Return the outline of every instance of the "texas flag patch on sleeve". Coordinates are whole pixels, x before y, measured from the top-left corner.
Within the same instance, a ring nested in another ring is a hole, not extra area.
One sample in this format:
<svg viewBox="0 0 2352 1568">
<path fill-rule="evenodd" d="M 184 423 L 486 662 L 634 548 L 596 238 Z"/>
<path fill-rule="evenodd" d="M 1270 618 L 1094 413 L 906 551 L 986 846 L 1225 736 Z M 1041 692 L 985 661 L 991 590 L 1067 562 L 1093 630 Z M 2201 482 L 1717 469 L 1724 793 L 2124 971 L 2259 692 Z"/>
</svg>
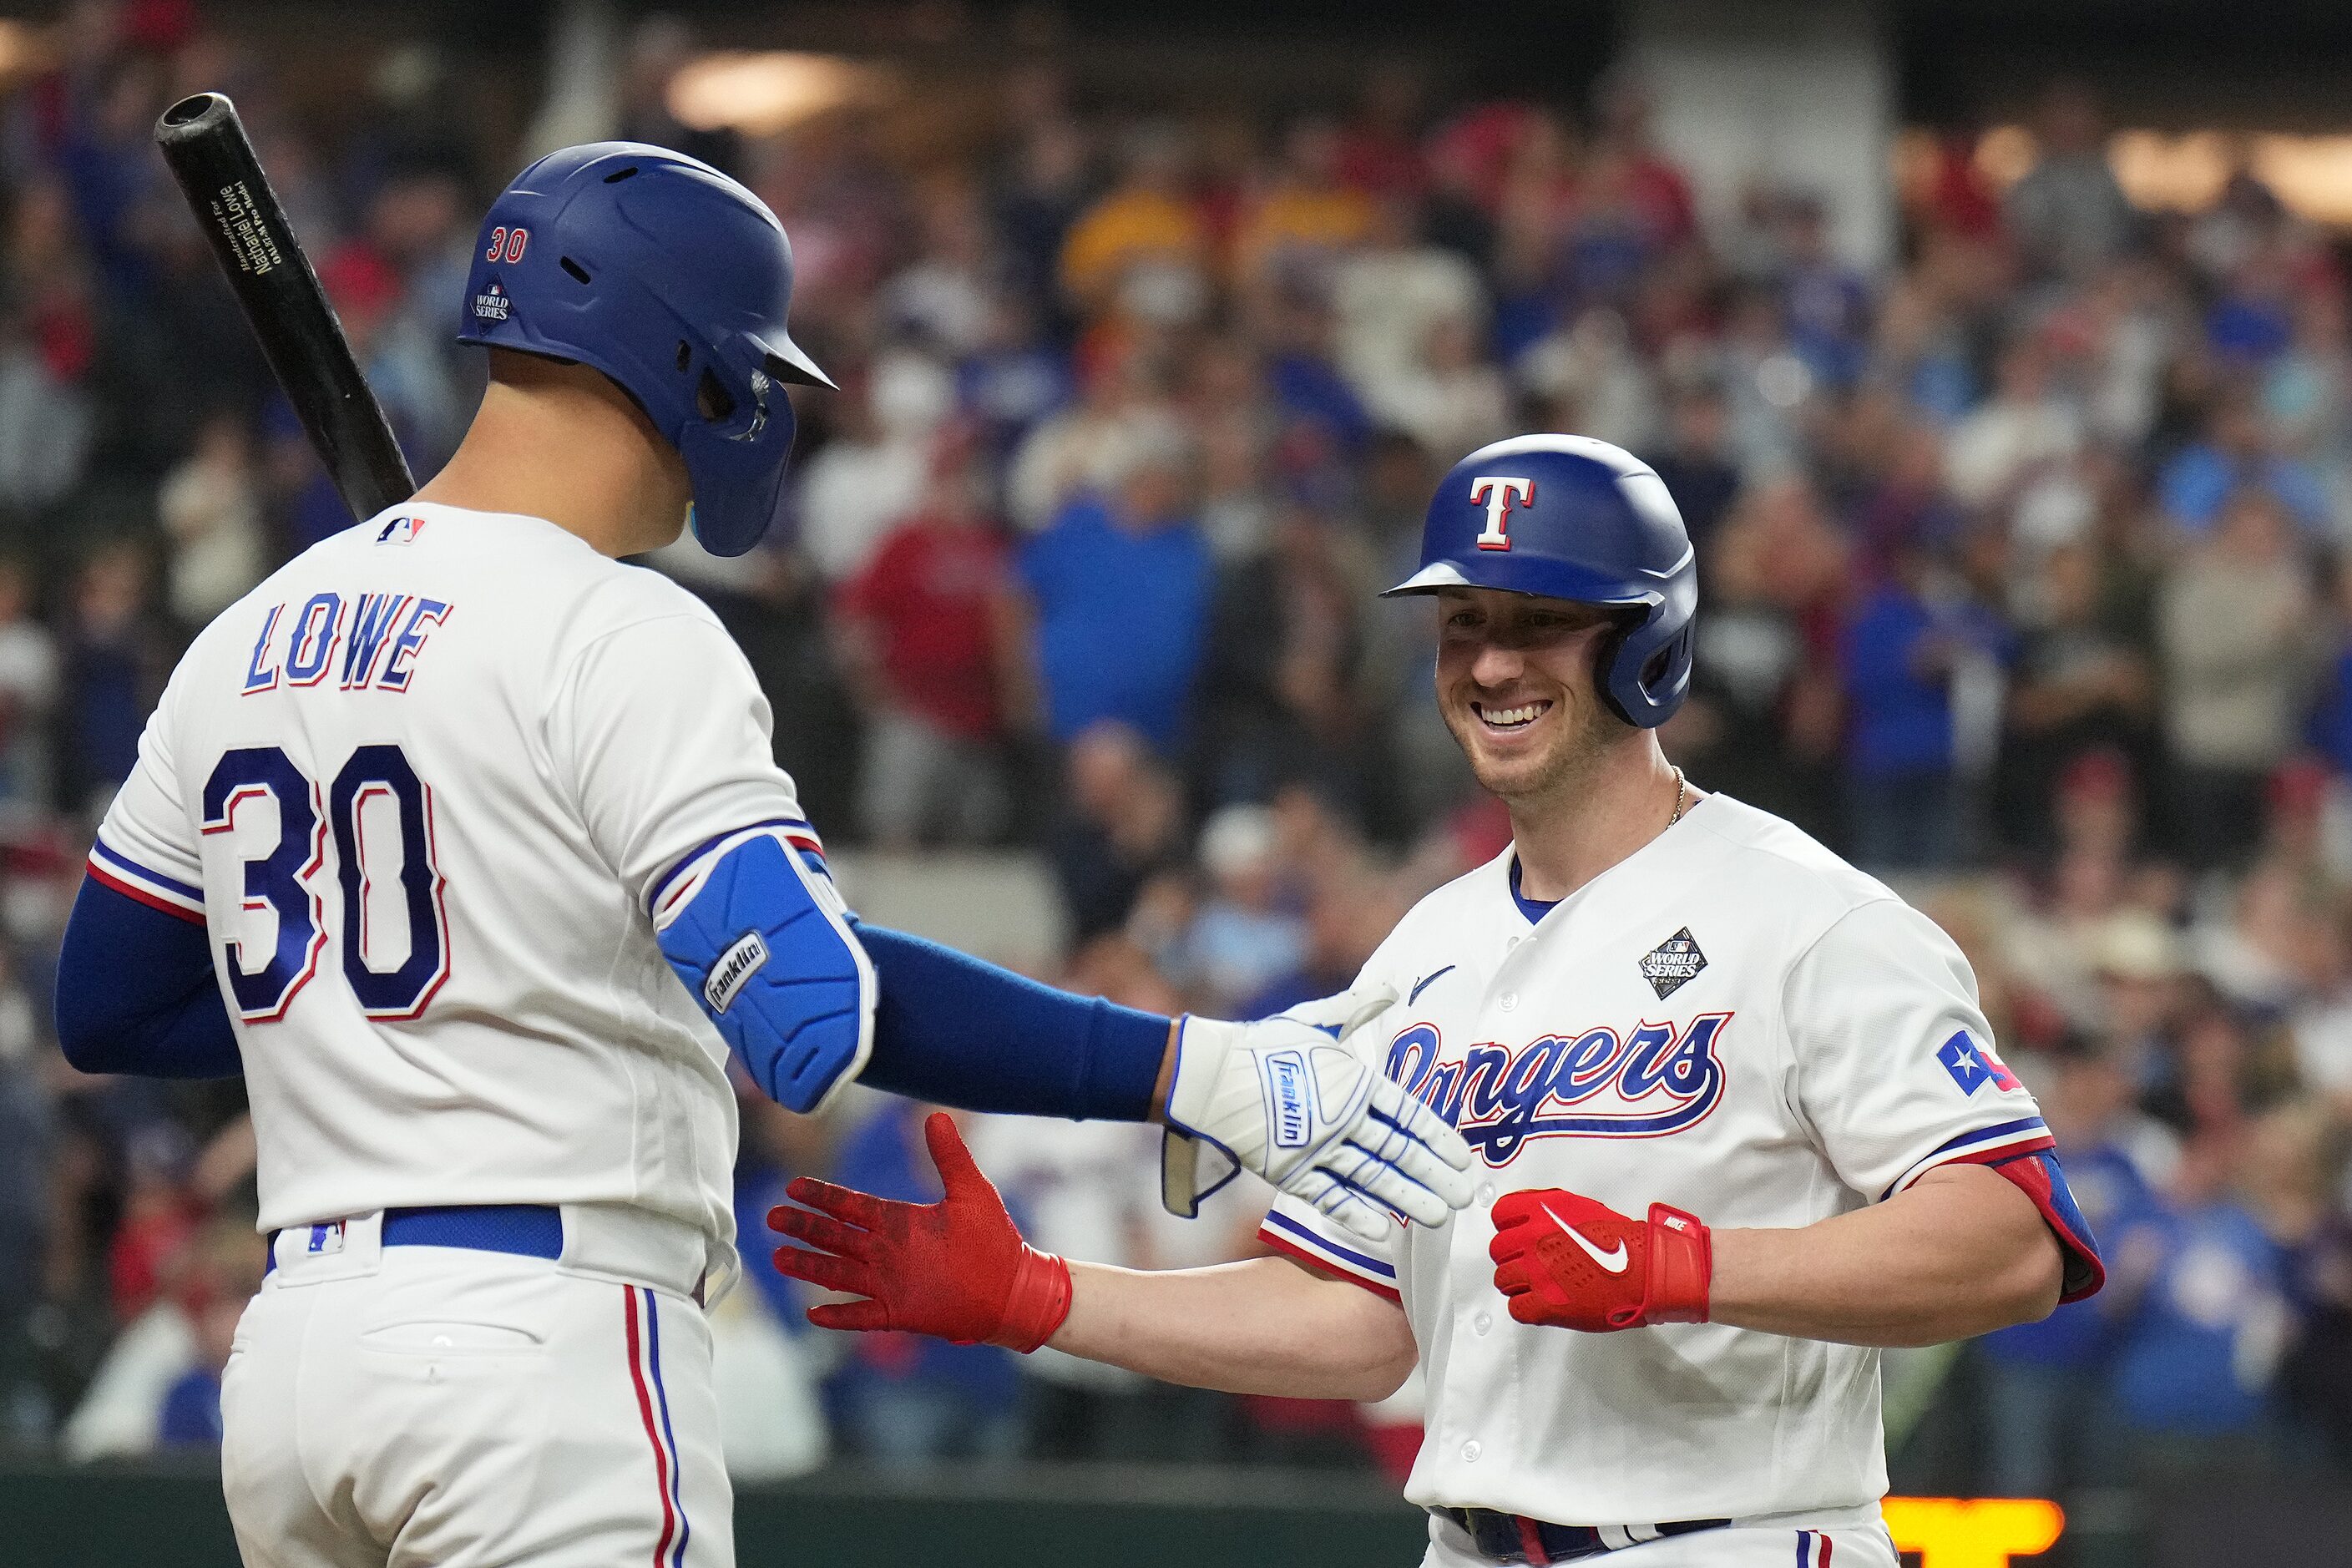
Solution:
<svg viewBox="0 0 2352 1568">
<path fill-rule="evenodd" d="M 1988 1081 L 2000 1090 L 2012 1090 L 2021 1087 L 2019 1081 L 1989 1046 L 1977 1043 L 1965 1029 L 1955 1033 L 1938 1050 L 1936 1057 L 1964 1094 L 1971 1096 Z"/>
</svg>

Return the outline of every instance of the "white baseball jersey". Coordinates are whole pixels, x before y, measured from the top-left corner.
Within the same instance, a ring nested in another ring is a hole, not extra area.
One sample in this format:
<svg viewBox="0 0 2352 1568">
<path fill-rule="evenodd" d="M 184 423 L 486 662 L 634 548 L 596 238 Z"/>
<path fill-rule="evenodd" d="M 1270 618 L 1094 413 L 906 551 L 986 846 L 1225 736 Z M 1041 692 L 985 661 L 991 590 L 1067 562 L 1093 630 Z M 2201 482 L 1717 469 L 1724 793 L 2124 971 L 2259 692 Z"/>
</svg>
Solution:
<svg viewBox="0 0 2352 1568">
<path fill-rule="evenodd" d="M 101 882 L 207 925 L 242 1054 L 258 1144 L 260 1226 L 272 1230 L 396 1206 L 510 1204 L 625 1205 L 698 1226 L 714 1272 L 732 1266 L 731 1173 L 738 1136 L 724 1044 L 662 958 L 649 910 L 702 849 L 758 824 L 814 850 L 790 778 L 772 761 L 768 708 L 741 654 L 706 606 L 656 573 L 614 563 L 547 521 L 409 502 L 309 549 L 213 622 L 179 665 L 142 739 L 139 766 L 103 820 L 89 868 Z"/>
<path fill-rule="evenodd" d="M 1717 795 L 1697 802 L 1676 826 L 1554 907 L 1520 901 L 1510 852 L 1422 900 L 1375 953 L 1359 984 L 1393 985 L 1400 1000 L 1371 1033 L 1387 1046 L 1389 1071 L 1456 1123 L 1484 1163 L 1475 1205 L 1435 1230 L 1412 1226 L 1371 1247 L 1286 1195 L 1273 1205 L 1260 1234 L 1275 1247 L 1402 1300 L 1427 1381 L 1426 1436 L 1405 1495 L 1423 1506 L 1487 1508 L 1565 1524 L 1621 1525 L 1873 1508 L 1885 1489 L 1876 1351 L 1709 1324 L 1664 1325 L 1600 1335 L 1516 1322 L 1493 1282 L 1491 1205 L 1510 1190 L 1566 1187 L 1638 1217 L 1661 1200 L 1718 1227 L 1798 1227 L 1892 1196 L 1942 1163 L 2009 1158 L 2051 1146 L 2033 1100 L 1998 1062 L 1966 960 L 1933 923 L 1791 826 Z"/>
</svg>

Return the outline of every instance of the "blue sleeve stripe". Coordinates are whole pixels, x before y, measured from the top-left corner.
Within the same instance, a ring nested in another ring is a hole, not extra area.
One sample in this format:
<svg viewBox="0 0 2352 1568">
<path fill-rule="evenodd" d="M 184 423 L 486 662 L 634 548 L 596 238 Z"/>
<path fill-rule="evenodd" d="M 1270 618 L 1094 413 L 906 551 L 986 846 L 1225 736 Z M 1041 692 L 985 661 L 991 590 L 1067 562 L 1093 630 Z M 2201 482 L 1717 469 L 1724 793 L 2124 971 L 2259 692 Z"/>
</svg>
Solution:
<svg viewBox="0 0 2352 1568">
<path fill-rule="evenodd" d="M 1270 1210 L 1265 1217 L 1264 1226 L 1283 1231 L 1338 1261 L 1391 1283 L 1396 1279 L 1396 1272 L 1391 1265 L 1334 1242 L 1278 1210 Z"/>
<path fill-rule="evenodd" d="M 92 846 L 92 853 L 121 873 L 135 877 L 159 890 L 172 892 L 201 908 L 205 895 L 200 888 L 162 874 L 133 861 L 113 850 L 101 840 L 95 840 Z"/>
<path fill-rule="evenodd" d="M 646 900 L 648 911 L 657 908 L 672 885 L 703 856 L 726 840 L 739 835 L 768 828 L 782 828 L 792 837 L 806 835 L 814 838 L 814 831 L 807 820 L 795 817 L 778 817 L 734 827 L 710 837 L 698 844 L 674 861 L 656 881 Z"/>
<path fill-rule="evenodd" d="M 2004 1149 L 2021 1153 L 2050 1145 L 2052 1139 L 2045 1123 L 2038 1116 L 2022 1118 L 1956 1135 L 1915 1163 L 1881 1194 L 1881 1202 L 1905 1188 L 1935 1165 L 1963 1160 L 1980 1159 L 1984 1154 Z"/>
</svg>

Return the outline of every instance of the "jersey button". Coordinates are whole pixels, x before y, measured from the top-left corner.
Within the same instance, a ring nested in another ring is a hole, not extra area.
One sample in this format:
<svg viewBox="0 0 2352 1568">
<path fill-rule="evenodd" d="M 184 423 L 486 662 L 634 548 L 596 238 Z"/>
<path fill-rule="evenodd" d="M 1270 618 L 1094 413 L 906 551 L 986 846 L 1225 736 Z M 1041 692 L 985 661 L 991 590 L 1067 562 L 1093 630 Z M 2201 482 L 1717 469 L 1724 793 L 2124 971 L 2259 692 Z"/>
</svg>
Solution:
<svg viewBox="0 0 2352 1568">
<path fill-rule="evenodd" d="M 1491 1206 L 1496 1200 L 1496 1192 L 1493 1183 L 1481 1183 L 1477 1188 L 1475 1194 L 1477 1202 L 1483 1206 Z"/>
<path fill-rule="evenodd" d="M 1490 1313 L 1481 1310 L 1474 1317 L 1473 1325 L 1476 1333 L 1483 1336 L 1489 1332 L 1493 1326 L 1493 1319 Z"/>
<path fill-rule="evenodd" d="M 1474 1439 L 1465 1443 L 1461 1451 L 1463 1459 L 1466 1462 L 1475 1463 L 1482 1454 L 1482 1444 L 1477 1440 Z"/>
<path fill-rule="evenodd" d="M 1498 1004 L 1501 1009 L 1506 1012 L 1515 1011 L 1519 1000 L 1517 992 L 1506 992 L 1498 999 Z"/>
</svg>

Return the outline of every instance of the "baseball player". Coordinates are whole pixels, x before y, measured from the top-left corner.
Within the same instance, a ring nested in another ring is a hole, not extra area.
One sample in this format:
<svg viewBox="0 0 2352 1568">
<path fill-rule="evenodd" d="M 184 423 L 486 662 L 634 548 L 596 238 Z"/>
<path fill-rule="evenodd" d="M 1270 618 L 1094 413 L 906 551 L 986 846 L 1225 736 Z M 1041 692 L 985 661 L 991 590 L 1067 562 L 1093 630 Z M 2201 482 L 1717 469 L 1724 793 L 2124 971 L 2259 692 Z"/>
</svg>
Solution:
<svg viewBox="0 0 2352 1568">
<path fill-rule="evenodd" d="M 1390 1075 L 1456 1125 L 1479 1155 L 1475 1204 L 1445 1224 L 1368 1245 L 1285 1194 L 1260 1231 L 1276 1256 L 1213 1268 L 1142 1275 L 1029 1251 L 943 1117 L 928 1129 L 947 1194 L 938 1205 L 897 1205 L 803 1180 L 770 1223 L 807 1246 L 777 1252 L 782 1271 L 863 1299 L 814 1308 L 819 1324 L 1054 1347 L 1181 1383 L 1274 1395 L 1380 1399 L 1418 1363 L 1427 1380 L 1426 1435 L 1405 1494 L 1431 1512 L 1429 1564 L 1549 1563 L 1624 1551 L 1628 1566 L 1896 1564 L 1877 1506 L 1885 1488 L 1876 1347 L 1939 1342 L 2034 1317 L 2098 1289 L 2102 1270 L 2032 1097 L 1998 1058 L 1966 961 L 1942 931 L 1885 889 L 1780 819 L 1688 784 L 1654 738 L 1686 690 L 1696 591 L 1691 544 L 1661 480 L 1625 453 L 1592 439 L 1536 435 L 1481 448 L 1447 474 L 1428 510 L 1421 570 L 1391 592 L 1436 599 L 1439 706 L 1483 783 L 1510 808 L 1512 847 L 1422 900 L 1369 960 L 1358 988 L 1388 1002 L 1373 1031 Z"/>
<path fill-rule="evenodd" d="M 794 1110 L 814 1110 L 852 1078 L 976 1108 L 1167 1121 L 1169 1201 L 1184 1209 L 1229 1162 L 1256 1169 L 1340 1231 L 1377 1244 L 1396 1210 L 1434 1224 L 1470 1197 L 1467 1144 L 1337 1036 L 1370 1000 L 1255 1025 L 1169 1019 L 1057 994 L 893 931 L 855 929 L 770 745 L 769 713 L 743 658 L 706 608 L 664 578 L 617 561 L 695 531 L 718 554 L 749 550 L 775 513 L 794 425 L 782 384 L 824 381 L 786 332 L 791 252 L 772 213 L 717 170 L 650 146 L 606 142 L 553 153 L 522 173 L 487 215 L 463 306 L 461 340 L 490 349 L 490 386 L 459 453 L 415 499 L 306 551 L 204 631 L 178 667 L 98 837 L 59 960 L 58 1035 L 84 1070 L 247 1078 L 272 1271 L 241 1321 L 224 1380 L 224 1483 L 243 1555 L 256 1568 L 504 1564 L 726 1568 L 733 1552 L 703 1304 L 732 1281 L 730 1051 L 761 1089 Z"/>
</svg>

